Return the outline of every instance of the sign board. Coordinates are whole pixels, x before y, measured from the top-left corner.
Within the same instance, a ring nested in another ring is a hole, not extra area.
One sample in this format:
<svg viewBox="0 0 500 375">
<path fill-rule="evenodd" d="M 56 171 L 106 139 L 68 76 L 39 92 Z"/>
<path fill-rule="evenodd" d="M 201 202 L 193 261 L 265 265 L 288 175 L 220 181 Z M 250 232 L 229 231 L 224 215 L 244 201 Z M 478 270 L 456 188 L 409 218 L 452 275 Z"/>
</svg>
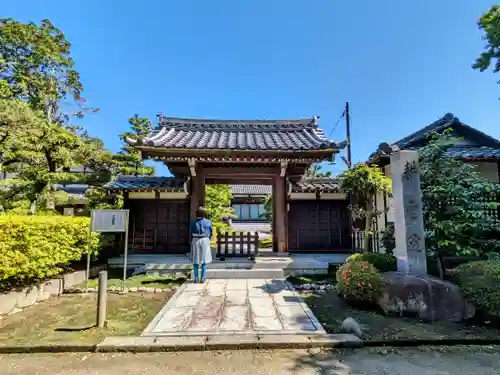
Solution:
<svg viewBox="0 0 500 375">
<path fill-rule="evenodd" d="M 125 234 L 124 248 L 123 283 L 123 289 L 125 289 L 125 283 L 127 275 L 128 238 L 128 228 L 129 210 L 105 209 L 99 210 L 91 210 L 91 222 L 90 226 L 87 259 L 87 273 L 86 277 L 87 291 L 88 289 L 88 283 L 90 271 L 90 264 L 92 239 L 91 232 L 124 232 Z"/>
<path fill-rule="evenodd" d="M 119 210 L 108 209 L 104 210 L 91 210 L 91 232 L 127 232 L 128 214 L 129 210 Z"/>
</svg>

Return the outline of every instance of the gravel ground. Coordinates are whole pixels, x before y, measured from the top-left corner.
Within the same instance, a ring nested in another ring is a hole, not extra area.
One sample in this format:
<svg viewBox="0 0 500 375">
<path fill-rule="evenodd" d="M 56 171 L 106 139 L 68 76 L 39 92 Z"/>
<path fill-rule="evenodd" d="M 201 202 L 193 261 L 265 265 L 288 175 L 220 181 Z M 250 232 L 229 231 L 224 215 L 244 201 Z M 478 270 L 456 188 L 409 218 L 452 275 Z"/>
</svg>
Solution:
<svg viewBox="0 0 500 375">
<path fill-rule="evenodd" d="M 224 374 L 241 375 L 245 374 L 302 375 L 433 375 L 483 375 L 498 374 L 500 365 L 500 349 L 493 347 L 483 348 L 464 347 L 451 349 L 441 348 L 431 348 L 407 350 L 363 349 L 346 351 L 326 352 L 300 350 L 193 352 L 132 354 L 56 354 L 4 355 L 0 356 L 0 375 L 24 375 L 45 374 L 84 375 L 96 374 L 117 375 L 140 374 L 155 375 Z"/>
</svg>

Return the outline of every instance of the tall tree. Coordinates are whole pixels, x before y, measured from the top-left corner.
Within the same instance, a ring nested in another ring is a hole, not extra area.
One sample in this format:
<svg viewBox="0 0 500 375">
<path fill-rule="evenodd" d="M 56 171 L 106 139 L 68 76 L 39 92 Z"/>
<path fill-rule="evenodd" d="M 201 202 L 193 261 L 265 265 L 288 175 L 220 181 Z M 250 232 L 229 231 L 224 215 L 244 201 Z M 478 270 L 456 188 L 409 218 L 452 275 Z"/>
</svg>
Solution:
<svg viewBox="0 0 500 375">
<path fill-rule="evenodd" d="M 331 171 L 327 171 L 323 173 L 321 164 L 317 163 L 310 165 L 310 167 L 306 170 L 305 177 L 308 178 L 318 178 L 325 177 L 329 178 L 333 176 L 332 175 Z"/>
<path fill-rule="evenodd" d="M 137 114 L 129 119 L 130 131 L 120 134 L 123 144 L 121 151 L 117 153 L 114 157 L 119 164 L 119 173 L 123 175 L 146 175 L 148 176 L 156 174 L 154 168 L 150 166 L 146 166 L 144 162 L 141 158 L 140 152 L 134 147 L 130 145 L 126 142 L 126 138 L 135 139 L 148 135 L 152 129 L 152 123 L 148 118 L 138 116 Z"/>
<path fill-rule="evenodd" d="M 442 255 L 454 255 L 477 256 L 493 251 L 500 246 L 500 241 L 497 221 L 487 212 L 498 210 L 500 203 L 498 199 L 500 192 L 498 185 L 486 180 L 479 175 L 475 166 L 450 157 L 445 152 L 456 143 L 458 139 L 452 136 L 451 129 L 441 135 L 435 135 L 429 143 L 420 150 L 421 176 L 421 183 L 427 248 L 432 252 Z"/>
<path fill-rule="evenodd" d="M 2 104 L 7 110 L 1 118 L 0 143 L 0 167 L 3 172 L 10 172 L 14 177 L 4 182 L 10 186 L 2 191 L 3 199 L 12 203 L 27 199 L 30 203 L 32 212 L 45 201 L 49 203 L 56 198 L 55 184 L 81 181 L 82 177 L 69 172 L 72 166 L 90 164 L 99 176 L 92 176 L 99 181 L 107 179 L 107 173 L 103 165 L 111 156 L 104 149 L 101 141 L 91 137 L 77 127 L 69 124 L 72 118 L 82 118 L 86 112 L 96 110 L 84 107 L 84 100 L 81 95 L 83 90 L 79 74 L 74 67 L 74 62 L 70 54 L 70 43 L 66 40 L 65 35 L 48 20 L 44 20 L 38 25 L 34 23 L 23 23 L 9 18 L 0 20 L 0 96 L 3 100 Z"/>
<path fill-rule="evenodd" d="M 42 111 L 48 119 L 54 122 L 67 122 L 69 116 L 74 115 L 82 117 L 86 110 L 83 106 L 84 100 L 81 96 L 83 89 L 79 74 L 74 68 L 74 62 L 70 54 L 70 45 L 62 31 L 57 28 L 47 19 L 41 21 L 39 25 L 32 23 L 22 23 L 11 18 L 0 19 L 0 94 L 5 98 L 15 98 L 28 103 L 33 109 Z M 71 106 L 71 112 L 65 114 L 61 109 L 65 106 Z M 76 103 L 77 109 L 73 109 Z"/>
<path fill-rule="evenodd" d="M 42 114 L 29 108 L 26 104 L 15 100 L 6 101 L 2 99 L 5 108 L 14 108 L 15 112 L 7 112 L 0 116 L 4 132 L 8 135 L 5 142 L 1 143 L 0 150 L 2 157 L 2 170 L 14 174 L 13 178 L 4 181 L 8 188 L 3 193 L 4 200 L 16 201 L 21 200 L 28 200 L 31 205 L 31 212 L 34 213 L 37 205 L 44 201 L 50 202 L 51 196 L 55 191 L 55 184 L 64 181 L 73 181 L 76 177 L 66 170 L 74 164 L 74 154 L 81 146 L 81 139 L 69 130 L 46 120 Z"/>
<path fill-rule="evenodd" d="M 476 60 L 476 62 L 472 65 L 473 69 L 477 69 L 481 71 L 486 71 L 493 63 L 493 72 L 497 72 L 500 71 L 500 5 L 492 5 L 489 10 L 482 15 L 478 22 L 478 28 L 484 32 L 483 38 L 486 42 L 484 50 Z"/>
<path fill-rule="evenodd" d="M 375 200 L 378 193 L 385 194 L 390 194 L 392 190 L 392 183 L 391 179 L 384 175 L 383 171 L 378 166 L 371 166 L 364 164 L 357 164 L 340 175 L 341 186 L 342 190 L 351 196 L 352 202 L 350 209 L 353 219 L 364 221 L 364 243 L 363 247 L 365 252 L 369 252 L 370 238 L 372 234 L 375 220 L 382 212 L 376 208 Z"/>
</svg>

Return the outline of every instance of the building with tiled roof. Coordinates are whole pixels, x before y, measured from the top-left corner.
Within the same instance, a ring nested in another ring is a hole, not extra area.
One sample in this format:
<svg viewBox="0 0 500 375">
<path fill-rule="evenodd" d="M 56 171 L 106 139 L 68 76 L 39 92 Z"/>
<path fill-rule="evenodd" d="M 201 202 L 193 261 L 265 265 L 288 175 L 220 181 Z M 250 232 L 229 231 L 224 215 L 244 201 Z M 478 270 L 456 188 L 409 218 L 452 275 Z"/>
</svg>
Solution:
<svg viewBox="0 0 500 375">
<path fill-rule="evenodd" d="M 346 197 L 338 189 L 336 181 L 316 181 L 302 179 L 313 162 L 334 161 L 335 156 L 347 144 L 327 138 L 318 123 L 319 117 L 287 120 L 217 120 L 167 117 L 160 115 L 156 126 L 146 135 L 126 141 L 140 152 L 142 158 L 164 162 L 173 178 L 141 178 L 121 177 L 105 187 L 111 191 L 124 191 L 126 203 L 131 211 L 131 248 L 137 248 L 137 244 L 148 251 L 187 251 L 189 234 L 188 221 L 195 218 L 197 206 L 204 204 L 205 184 L 232 184 L 233 204 L 238 220 L 266 220 L 263 214 L 264 199 L 271 193 L 273 210 L 272 221 L 274 250 L 284 252 L 289 250 L 320 249 L 351 249 Z"/>
<path fill-rule="evenodd" d="M 386 175 L 391 176 L 390 159 L 390 154 L 395 151 L 400 150 L 417 150 L 424 146 L 428 143 L 430 136 L 435 133 L 439 134 L 450 128 L 453 135 L 460 139 L 455 145 L 447 150 L 447 155 L 453 158 L 459 159 L 467 163 L 474 164 L 477 168 L 478 173 L 487 179 L 493 182 L 500 183 L 500 141 L 460 121 L 458 117 L 450 113 L 446 113 L 442 118 L 395 142 L 391 143 L 382 143 L 375 152 L 370 155 L 368 163 L 378 165 L 382 167 Z M 390 197 L 383 197 L 381 196 L 377 198 L 377 205 L 381 211 L 386 211 L 386 213 L 378 218 L 378 228 L 382 229 L 389 223 L 393 221 L 392 201 Z"/>
</svg>

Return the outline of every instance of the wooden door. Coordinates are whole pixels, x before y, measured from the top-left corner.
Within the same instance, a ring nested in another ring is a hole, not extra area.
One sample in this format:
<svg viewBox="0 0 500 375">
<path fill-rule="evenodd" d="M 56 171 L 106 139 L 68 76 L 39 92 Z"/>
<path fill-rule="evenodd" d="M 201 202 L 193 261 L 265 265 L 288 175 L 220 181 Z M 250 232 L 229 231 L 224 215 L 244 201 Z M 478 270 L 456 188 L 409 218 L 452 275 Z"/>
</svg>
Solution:
<svg viewBox="0 0 500 375">
<path fill-rule="evenodd" d="M 335 251 L 351 249 L 351 241 L 348 226 L 347 201 L 330 201 L 312 200 L 310 201 L 291 201 L 288 216 L 288 242 L 290 251 L 299 251 L 306 250 L 313 251 L 317 250 L 326 251 L 330 250 Z"/>
<path fill-rule="evenodd" d="M 140 252 L 155 253 L 185 253 L 189 251 L 189 202 L 184 200 L 131 200 L 127 202 L 127 206 L 130 210 L 129 245 L 131 250 Z"/>
</svg>

